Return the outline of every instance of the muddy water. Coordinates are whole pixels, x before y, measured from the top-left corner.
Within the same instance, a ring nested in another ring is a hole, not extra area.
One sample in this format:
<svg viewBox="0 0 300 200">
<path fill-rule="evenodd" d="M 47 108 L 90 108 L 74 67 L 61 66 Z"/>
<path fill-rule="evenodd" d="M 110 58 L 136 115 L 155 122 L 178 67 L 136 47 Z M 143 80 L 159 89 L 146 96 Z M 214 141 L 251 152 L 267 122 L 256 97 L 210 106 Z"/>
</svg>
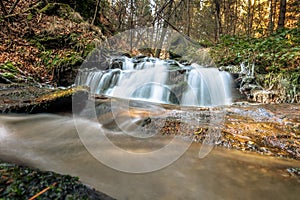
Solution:
<svg viewBox="0 0 300 200">
<path fill-rule="evenodd" d="M 29 116 L 0 116 L 0 159 L 20 163 L 45 170 L 49 170 L 81 177 L 82 181 L 118 199 L 298 199 L 300 195 L 300 178 L 289 174 L 286 169 L 290 167 L 300 167 L 300 162 L 295 160 L 283 159 L 261 156 L 257 154 L 246 153 L 220 148 L 216 148 L 203 159 L 198 159 L 199 143 L 192 144 L 182 157 L 169 166 L 154 172 L 138 174 L 125 173 L 107 167 L 93 157 L 86 149 L 80 140 L 72 118 L 53 115 L 33 115 Z M 145 142 L 134 142 L 128 137 L 118 134 L 110 133 L 110 137 L 114 143 L 128 150 L 137 151 L 147 151 L 164 145 L 170 139 L 166 136 L 157 136 L 150 138 Z M 94 147 L 99 151 L 105 151 L 108 156 L 118 152 L 100 144 Z M 87 134 L 91 132 L 90 126 L 92 122 L 84 121 L 79 125 L 86 128 Z M 180 147 L 183 141 L 176 144 Z M 124 158 L 121 162 L 129 162 Z"/>
</svg>

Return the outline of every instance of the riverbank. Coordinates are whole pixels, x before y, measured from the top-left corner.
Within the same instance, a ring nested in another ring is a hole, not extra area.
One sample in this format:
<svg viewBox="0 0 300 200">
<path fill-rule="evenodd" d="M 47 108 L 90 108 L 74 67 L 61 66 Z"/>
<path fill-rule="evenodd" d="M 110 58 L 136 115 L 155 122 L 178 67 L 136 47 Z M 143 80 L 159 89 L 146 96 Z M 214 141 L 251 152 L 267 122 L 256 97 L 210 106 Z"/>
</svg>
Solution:
<svg viewBox="0 0 300 200">
<path fill-rule="evenodd" d="M 1 199 L 69 199 L 90 199 L 109 200 L 114 199 L 105 194 L 97 191 L 89 186 L 85 185 L 80 182 L 78 177 L 72 177 L 68 175 L 61 175 L 53 172 L 45 171 L 40 171 L 40 170 L 9 163 L 0 160 L 0 195 Z"/>
<path fill-rule="evenodd" d="M 21 164 L 10 163 L 0 160 L 0 199 L 57 199 L 100 199 L 107 200 L 112 198 L 80 182 L 78 177 L 74 177 L 67 175 L 63 175 L 48 171 L 42 171 L 38 169 L 28 167 Z M 64 89 L 44 87 L 39 87 L 33 84 L 18 84 L 0 84 L 0 113 L 25 113 L 29 114 L 38 113 L 47 113 L 68 112 L 72 112 L 72 95 L 79 95 L 83 100 L 87 98 L 88 92 L 83 88 L 68 88 Z"/>
<path fill-rule="evenodd" d="M 72 112 L 72 99 L 73 95 L 79 98 L 83 101 L 87 100 L 88 96 L 88 92 L 85 88 L 81 87 L 57 88 L 44 87 L 31 84 L 18 84 L 0 84 L 0 113 L 24 113 L 28 114 L 39 113 L 49 113 L 68 112 Z M 80 101 L 77 104 L 78 110 L 85 105 L 80 105 Z"/>
</svg>

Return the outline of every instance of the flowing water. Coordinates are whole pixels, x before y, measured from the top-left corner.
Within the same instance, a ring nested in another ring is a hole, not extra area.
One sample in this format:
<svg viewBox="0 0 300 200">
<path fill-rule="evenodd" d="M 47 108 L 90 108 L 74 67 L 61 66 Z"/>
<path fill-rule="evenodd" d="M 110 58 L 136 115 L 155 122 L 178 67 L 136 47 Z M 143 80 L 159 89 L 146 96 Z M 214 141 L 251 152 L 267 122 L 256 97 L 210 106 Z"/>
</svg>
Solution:
<svg viewBox="0 0 300 200">
<path fill-rule="evenodd" d="M 93 94 L 102 94 L 114 97 L 144 100 L 154 102 L 170 104 L 178 104 L 188 106 L 200 106 L 223 105 L 229 105 L 231 102 L 231 78 L 229 73 L 221 71 L 215 68 L 208 68 L 195 64 L 189 66 L 185 66 L 172 60 L 167 61 L 154 58 L 145 58 L 137 60 L 133 58 L 122 57 L 118 58 L 118 68 L 103 70 L 92 70 L 83 69 L 77 78 L 76 85 L 85 85 L 90 87 Z"/>
<path fill-rule="evenodd" d="M 185 149 L 188 138 L 181 136 L 163 135 L 154 133 L 137 139 L 132 137 L 131 132 L 139 127 L 147 127 L 149 121 L 154 123 L 157 116 L 163 118 L 178 114 L 182 116 L 181 120 L 178 124 L 182 125 L 181 129 L 186 130 L 200 124 L 219 129 L 220 124 L 225 116 L 221 114 L 221 121 L 212 114 L 207 121 L 207 109 L 189 106 L 212 106 L 227 105 L 231 103 L 231 79 L 229 74 L 213 68 L 205 68 L 198 65 L 184 66 L 178 63 L 151 58 L 143 58 L 142 62 L 123 57 L 119 66 L 106 70 L 82 70 L 76 84 L 89 86 L 92 93 L 110 96 L 106 103 L 100 103 L 90 102 L 97 110 L 89 109 L 88 105 L 75 120 L 69 116 L 50 115 L 50 114 L 0 116 L 0 159 L 27 165 L 44 170 L 48 170 L 80 177 L 81 181 L 117 199 L 242 199 L 299 199 L 300 193 L 300 178 L 290 174 L 286 168 L 300 168 L 300 162 L 296 160 L 282 159 L 220 148 L 215 148 L 203 158 L 199 158 L 200 143 L 193 143 L 181 157 L 160 170 L 140 174 L 127 173 L 116 170 L 99 161 L 91 151 L 101 154 L 107 158 L 120 157 L 116 163 L 134 168 L 136 163 L 126 157 L 122 157 L 122 152 L 104 142 L 99 135 L 106 135 L 114 145 L 128 152 L 142 153 L 156 151 L 177 138 L 173 144 L 178 149 Z M 123 111 L 117 98 L 143 100 L 137 102 L 131 102 L 130 112 Z M 245 114 L 243 110 L 236 107 L 231 109 L 232 116 L 240 113 Z M 93 144 L 87 149 L 82 140 L 82 134 Z M 258 121 L 257 109 L 246 113 Z M 177 128 L 175 123 L 169 125 L 163 128 L 167 130 Z M 151 159 L 149 163 L 137 163 L 144 165 L 151 165 Z M 180 104 L 176 107 L 164 104 Z M 94 111 L 97 115 L 95 119 L 91 115 Z M 120 130 L 127 130 L 129 134 L 125 134 Z M 219 138 L 209 137 L 213 141 Z M 183 108 L 187 105 L 189 109 Z M 236 118 L 231 121 L 236 122 Z"/>
<path fill-rule="evenodd" d="M 42 169 L 77 176 L 87 184 L 118 199 L 298 199 L 300 192 L 300 178 L 290 176 L 286 170 L 289 167 L 300 167 L 300 161 L 281 159 L 237 152 L 237 151 L 216 148 L 203 159 L 198 159 L 199 143 L 192 144 L 182 157 L 169 166 L 154 172 L 138 174 L 125 173 L 107 167 L 93 157 L 86 149 L 80 140 L 72 117 L 44 114 L 25 116 L 0 116 L 0 158 L 5 160 L 19 163 Z M 137 142 L 121 134 L 100 129 L 108 134 L 113 142 L 126 150 L 142 152 L 153 150 L 168 143 L 170 138 L 166 136 L 156 136 Z M 94 122 L 80 118 L 78 126 L 82 128 L 91 136 L 91 140 L 97 140 L 97 131 L 93 132 Z M 96 151 L 104 151 L 108 156 L 120 153 L 100 142 L 94 147 Z M 177 147 L 183 146 L 184 140 L 178 140 Z M 121 162 L 130 162 L 122 158 Z"/>
</svg>

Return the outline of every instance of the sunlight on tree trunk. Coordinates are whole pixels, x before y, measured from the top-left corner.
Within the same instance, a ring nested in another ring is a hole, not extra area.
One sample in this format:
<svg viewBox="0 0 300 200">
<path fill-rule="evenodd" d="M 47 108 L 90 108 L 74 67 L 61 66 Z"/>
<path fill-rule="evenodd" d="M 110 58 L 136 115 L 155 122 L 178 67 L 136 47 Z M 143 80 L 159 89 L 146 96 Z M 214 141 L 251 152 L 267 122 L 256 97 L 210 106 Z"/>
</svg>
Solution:
<svg viewBox="0 0 300 200">
<path fill-rule="evenodd" d="M 279 16 L 278 25 L 278 29 L 280 29 L 284 28 L 285 23 L 286 7 L 286 0 L 280 0 L 280 9 Z"/>
</svg>

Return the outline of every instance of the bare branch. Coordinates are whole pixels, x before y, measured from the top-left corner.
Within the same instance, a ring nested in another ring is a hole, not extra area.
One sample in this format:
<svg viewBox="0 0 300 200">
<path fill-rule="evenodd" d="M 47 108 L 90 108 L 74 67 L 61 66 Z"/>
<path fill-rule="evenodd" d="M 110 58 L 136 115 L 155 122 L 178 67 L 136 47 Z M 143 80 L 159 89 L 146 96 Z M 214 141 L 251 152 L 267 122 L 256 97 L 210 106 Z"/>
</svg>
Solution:
<svg viewBox="0 0 300 200">
<path fill-rule="evenodd" d="M 97 0 L 96 6 L 93 18 L 91 23 L 93 26 L 97 15 L 98 9 L 100 2 L 100 0 Z"/>
<path fill-rule="evenodd" d="M 12 13 L 19 2 L 21 0 L 16 0 L 13 5 L 10 9 L 8 13 L 8 14 L 12 14 Z"/>
<path fill-rule="evenodd" d="M 5 6 L 4 5 L 2 0 L 0 0 L 0 5 L 3 12 L 5 16 L 8 14 Z"/>
</svg>

